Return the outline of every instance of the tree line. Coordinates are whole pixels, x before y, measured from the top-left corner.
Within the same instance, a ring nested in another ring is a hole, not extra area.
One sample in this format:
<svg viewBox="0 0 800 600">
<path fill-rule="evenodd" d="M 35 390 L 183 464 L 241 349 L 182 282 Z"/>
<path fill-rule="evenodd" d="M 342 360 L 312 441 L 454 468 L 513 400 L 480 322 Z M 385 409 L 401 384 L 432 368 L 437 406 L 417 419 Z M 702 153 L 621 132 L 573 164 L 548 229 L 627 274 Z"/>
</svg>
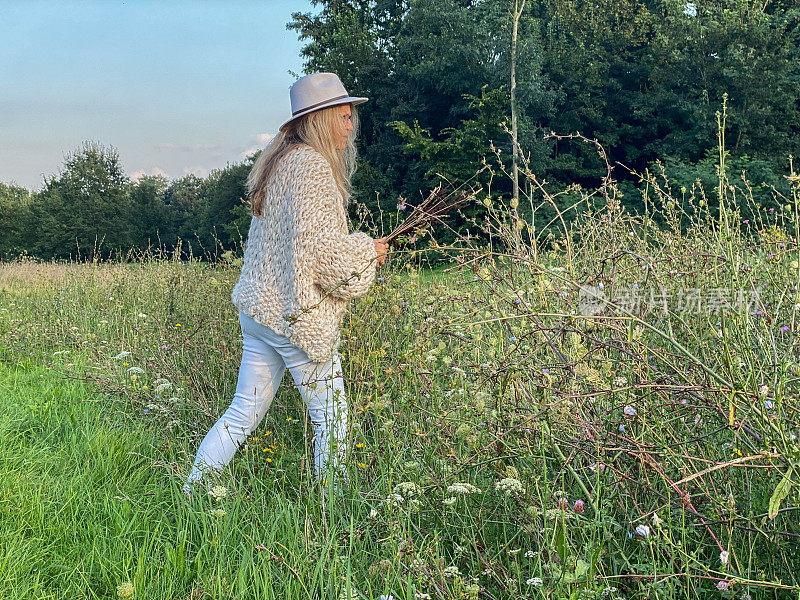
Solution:
<svg viewBox="0 0 800 600">
<path fill-rule="evenodd" d="M 288 26 L 303 42 L 304 72 L 336 71 L 350 92 L 371 99 L 358 107 L 361 123 L 359 168 L 354 178 L 355 199 L 371 217 L 393 209 L 400 195 L 414 203 L 441 180 L 481 182 L 488 195 L 508 197 L 513 187 L 510 178 L 485 170 L 476 176 L 485 159 L 511 173 L 512 141 L 503 124 L 510 126 L 510 58 L 514 10 L 519 10 L 516 45 L 516 107 L 520 148 L 539 178 L 556 191 L 571 183 L 595 186 L 606 169 L 594 148 L 578 141 L 546 139 L 545 133 L 579 133 L 602 144 L 612 165 L 621 164 L 640 173 L 660 162 L 670 174 L 669 184 L 678 196 L 698 179 L 708 191 L 717 183 L 718 121 L 725 93 L 727 98 L 726 143 L 730 173 L 746 171 L 759 203 L 775 203 L 769 185 L 787 194 L 788 157 L 800 155 L 800 9 L 794 0 L 705 0 L 701 4 L 676 0 L 316 0 L 314 13 L 294 13 Z M 181 238 L 209 255 L 239 243 L 249 224 L 243 184 L 254 157 L 201 177 L 189 176 L 171 181 L 151 176 L 132 182 L 123 174 L 115 149 L 88 143 L 68 157 L 60 174 L 48 179 L 40 193 L 0 184 L 0 219 L 4 219 L 0 257 L 22 250 L 44 258 L 68 257 L 102 239 L 101 252 L 159 244 L 173 248 Z M 637 176 L 619 166 L 614 170 L 630 211 L 642 208 Z M 463 211 L 466 217 L 481 216 L 480 203 Z M 520 180 L 522 194 L 538 195 Z M 530 219 L 532 215 L 521 202 L 520 216 Z"/>
</svg>

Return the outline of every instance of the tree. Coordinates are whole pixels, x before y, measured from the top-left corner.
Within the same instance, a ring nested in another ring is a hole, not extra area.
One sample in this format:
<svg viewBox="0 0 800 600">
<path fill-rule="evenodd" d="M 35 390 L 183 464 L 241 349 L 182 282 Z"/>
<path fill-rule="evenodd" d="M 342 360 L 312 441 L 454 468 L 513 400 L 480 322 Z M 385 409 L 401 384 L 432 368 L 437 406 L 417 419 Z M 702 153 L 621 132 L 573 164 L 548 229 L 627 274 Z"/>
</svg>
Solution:
<svg viewBox="0 0 800 600">
<path fill-rule="evenodd" d="M 18 253 L 25 247 L 25 226 L 27 219 L 27 215 L 32 199 L 31 193 L 26 189 L 19 186 L 0 183 L 0 230 L 2 234 L 0 238 L 0 258 L 9 258 Z"/>
<path fill-rule="evenodd" d="M 67 156 L 62 170 L 58 175 L 46 180 L 36 208 L 32 215 L 36 220 L 37 255 L 46 258 L 57 258 L 97 256 L 108 257 L 115 251 L 124 251 L 132 246 L 130 205 L 127 191 L 128 179 L 120 163 L 118 153 L 113 147 L 107 148 L 98 143 L 85 142 L 82 147 Z"/>
<path fill-rule="evenodd" d="M 134 245 L 142 249 L 152 246 L 157 246 L 174 243 L 176 235 L 173 219 L 173 214 L 165 203 L 165 193 L 169 183 L 164 176 L 144 176 L 132 184 L 129 191 L 133 224 L 131 233 Z"/>
</svg>

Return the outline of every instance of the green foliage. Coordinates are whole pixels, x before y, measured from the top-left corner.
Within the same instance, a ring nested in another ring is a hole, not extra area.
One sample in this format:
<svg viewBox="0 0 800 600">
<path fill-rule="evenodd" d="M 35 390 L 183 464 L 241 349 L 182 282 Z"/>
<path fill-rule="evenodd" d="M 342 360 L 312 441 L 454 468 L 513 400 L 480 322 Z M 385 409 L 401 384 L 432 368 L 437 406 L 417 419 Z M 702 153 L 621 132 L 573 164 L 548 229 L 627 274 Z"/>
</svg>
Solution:
<svg viewBox="0 0 800 600">
<path fill-rule="evenodd" d="M 26 226 L 31 221 L 27 218 L 32 198 L 30 193 L 27 189 L 14 185 L 8 185 L 0 182 L 0 233 L 0 259 L 9 258 L 22 252 L 26 245 Z"/>
<path fill-rule="evenodd" d="M 129 192 L 133 225 L 132 234 L 135 246 L 141 250 L 149 246 L 160 246 L 164 243 L 172 242 L 175 237 L 175 233 L 172 213 L 164 202 L 165 193 L 169 184 L 165 178 L 160 176 L 145 176 L 132 184 Z"/>
<path fill-rule="evenodd" d="M 94 257 L 108 256 L 115 251 L 123 251 L 131 247 L 134 243 L 129 226 L 131 222 L 131 206 L 127 188 L 128 180 L 121 165 L 116 150 L 96 143 L 86 142 L 82 147 L 67 156 L 63 169 L 59 174 L 47 180 L 30 213 L 35 225 L 35 238 L 30 249 L 33 254 L 45 258 L 72 256 Z"/>
</svg>

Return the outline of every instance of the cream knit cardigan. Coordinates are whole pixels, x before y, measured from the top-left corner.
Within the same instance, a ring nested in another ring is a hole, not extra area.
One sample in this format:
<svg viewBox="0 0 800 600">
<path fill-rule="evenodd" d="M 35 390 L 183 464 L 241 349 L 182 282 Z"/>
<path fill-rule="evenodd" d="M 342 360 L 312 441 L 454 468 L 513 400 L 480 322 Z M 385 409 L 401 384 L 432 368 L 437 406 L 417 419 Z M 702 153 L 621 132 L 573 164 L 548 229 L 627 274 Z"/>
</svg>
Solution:
<svg viewBox="0 0 800 600">
<path fill-rule="evenodd" d="M 280 161 L 268 184 L 262 204 L 262 214 L 252 218 L 246 243 L 241 274 L 231 294 L 232 303 L 241 311 L 303 349 L 313 362 L 327 362 L 341 343 L 340 330 L 349 299 L 364 296 L 375 280 L 377 255 L 373 239 L 363 232 L 348 233 L 346 209 L 328 161 L 311 146 L 303 145 L 288 152 Z"/>
</svg>

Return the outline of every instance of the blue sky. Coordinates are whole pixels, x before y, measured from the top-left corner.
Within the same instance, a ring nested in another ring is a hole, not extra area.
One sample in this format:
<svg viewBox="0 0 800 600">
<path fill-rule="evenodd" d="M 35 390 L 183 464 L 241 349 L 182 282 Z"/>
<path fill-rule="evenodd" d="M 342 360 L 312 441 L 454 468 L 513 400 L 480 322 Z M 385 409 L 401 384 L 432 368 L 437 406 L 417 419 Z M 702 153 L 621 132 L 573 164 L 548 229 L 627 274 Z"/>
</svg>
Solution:
<svg viewBox="0 0 800 600">
<path fill-rule="evenodd" d="M 44 176 L 57 174 L 65 155 L 89 140 L 116 147 L 128 175 L 164 173 L 171 179 L 191 172 L 203 176 L 214 169 L 242 160 L 246 153 L 261 147 L 290 114 L 289 87 L 303 73 L 297 32 L 285 29 L 293 11 L 318 13 L 309 0 L 213 1 L 55 1 L 0 1 L 3 38 L 0 50 L 0 181 L 40 190 Z"/>
</svg>

